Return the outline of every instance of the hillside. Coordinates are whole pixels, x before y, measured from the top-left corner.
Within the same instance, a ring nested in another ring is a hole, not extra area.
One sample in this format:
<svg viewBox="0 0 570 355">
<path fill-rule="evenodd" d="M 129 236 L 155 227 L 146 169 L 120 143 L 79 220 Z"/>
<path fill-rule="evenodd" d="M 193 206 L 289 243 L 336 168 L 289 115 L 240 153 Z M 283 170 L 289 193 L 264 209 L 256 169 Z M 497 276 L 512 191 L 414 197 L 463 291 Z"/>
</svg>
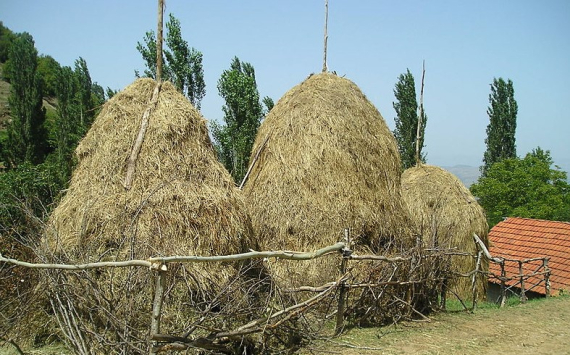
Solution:
<svg viewBox="0 0 570 355">
<path fill-rule="evenodd" d="M 456 165 L 451 167 L 447 166 L 442 166 L 442 168 L 450 172 L 459 178 L 467 188 L 477 181 L 480 175 L 479 167 L 475 167 L 466 165 Z"/>
</svg>

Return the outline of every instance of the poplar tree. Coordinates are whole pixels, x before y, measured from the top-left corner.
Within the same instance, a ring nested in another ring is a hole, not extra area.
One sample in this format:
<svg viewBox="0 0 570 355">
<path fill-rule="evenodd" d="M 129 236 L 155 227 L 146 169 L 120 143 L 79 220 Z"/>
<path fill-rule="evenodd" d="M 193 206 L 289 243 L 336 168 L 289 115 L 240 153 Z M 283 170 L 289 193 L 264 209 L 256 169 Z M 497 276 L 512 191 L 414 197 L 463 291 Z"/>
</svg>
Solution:
<svg viewBox="0 0 570 355">
<path fill-rule="evenodd" d="M 514 98 L 514 90 L 512 81 L 509 78 L 506 82 L 501 78 L 498 79 L 494 78 L 489 97 L 490 106 L 487 111 L 490 121 L 486 129 L 487 137 L 485 141 L 487 147 L 483 159 L 483 165 L 481 168 L 482 175 L 485 176 L 490 167 L 495 163 L 508 158 L 516 158 L 516 143 L 515 139 L 516 123 L 518 108 L 517 102 Z"/>
<path fill-rule="evenodd" d="M 393 106 L 396 112 L 395 123 L 396 127 L 394 133 L 397 142 L 402 164 L 402 169 L 404 170 L 416 165 L 416 148 L 418 121 L 418 106 L 416 96 L 415 83 L 414 78 L 408 68 L 406 73 L 400 75 L 395 86 L 394 92 L 397 102 L 393 102 Z M 425 156 L 422 152 L 424 145 L 424 135 L 427 117 L 424 113 L 421 121 L 419 147 L 419 157 L 420 161 L 425 163 Z"/>
<path fill-rule="evenodd" d="M 25 162 L 36 164 L 41 163 L 45 157 L 47 146 L 47 136 L 44 125 L 46 114 L 43 104 L 42 81 L 37 72 L 38 55 L 32 36 L 25 32 L 18 35 L 12 44 L 9 53 L 9 64 L 7 68 L 11 84 L 9 102 L 12 120 L 8 126 L 6 143 L 3 152 L 5 163 L 11 167 L 16 167 Z"/>
<path fill-rule="evenodd" d="M 173 83 L 179 91 L 187 97 L 196 109 L 200 110 L 201 105 L 201 101 L 205 95 L 205 85 L 202 61 L 203 57 L 202 53 L 194 48 L 189 46 L 188 42 L 182 38 L 182 34 L 180 21 L 170 14 L 169 20 L 166 24 L 166 31 L 162 78 Z M 156 36 L 153 30 L 146 33 L 142 43 L 137 42 L 137 49 L 141 54 L 145 63 L 144 77 L 156 79 Z M 139 76 L 139 72 L 135 71 L 135 75 Z"/>
<path fill-rule="evenodd" d="M 224 117 L 224 124 L 220 125 L 214 122 L 211 125 L 213 135 L 220 160 L 232 175 L 237 183 L 241 182 L 248 168 L 251 151 L 257 131 L 264 113 L 256 83 L 254 67 L 249 63 L 242 62 L 235 56 L 229 69 L 223 72 L 218 82 L 219 95 L 226 101 L 223 107 Z M 270 106 L 273 101 L 267 98 L 263 101 Z"/>
</svg>

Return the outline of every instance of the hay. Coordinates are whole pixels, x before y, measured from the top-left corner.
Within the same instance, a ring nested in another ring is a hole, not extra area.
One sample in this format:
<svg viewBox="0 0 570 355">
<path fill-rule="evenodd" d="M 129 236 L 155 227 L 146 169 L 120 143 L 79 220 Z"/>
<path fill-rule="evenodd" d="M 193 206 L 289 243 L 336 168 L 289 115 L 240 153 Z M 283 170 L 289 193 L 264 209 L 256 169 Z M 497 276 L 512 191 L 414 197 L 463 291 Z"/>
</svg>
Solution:
<svg viewBox="0 0 570 355">
<path fill-rule="evenodd" d="M 168 82 L 163 83 L 156 109 L 152 111 L 149 125 L 137 163 L 133 187 L 127 191 L 123 186 L 126 170 L 126 162 L 139 129 L 140 120 L 156 83 L 149 79 L 139 79 L 107 103 L 76 151 L 79 160 L 67 193 L 51 216 L 50 225 L 56 232 L 48 235 L 53 247 L 69 251 L 80 249 L 83 255 L 97 256 L 110 248 L 120 249 L 127 240 L 136 239 L 137 248 L 130 257 L 142 258 L 159 255 L 186 254 L 215 255 L 241 252 L 250 235 L 249 222 L 242 198 L 239 194 L 231 177 L 218 161 L 207 132 L 205 121 L 186 99 Z"/>
<path fill-rule="evenodd" d="M 156 107 L 151 111 L 149 124 L 138 158 L 131 189 L 124 188 L 127 161 L 140 128 L 142 114 L 148 105 L 156 83 L 149 79 L 139 79 L 107 102 L 90 129 L 77 148 L 78 164 L 66 194 L 49 219 L 45 240 L 48 251 L 55 257 L 74 262 L 138 259 L 161 255 L 222 255 L 242 252 L 251 246 L 251 223 L 245 209 L 244 200 L 228 172 L 218 161 L 207 132 L 206 123 L 197 110 L 168 81 L 162 84 Z M 88 345 L 97 350 L 102 342 L 96 337 L 104 337 L 107 347 L 116 342 L 113 352 L 145 353 L 152 301 L 153 273 L 137 268 L 66 274 L 52 273 L 53 292 L 65 300 L 53 308 L 66 307 L 65 298 L 71 302 L 67 313 L 77 312 L 82 320 L 79 325 Z M 244 294 L 239 292 L 238 268 L 233 265 L 203 264 L 171 265 L 163 315 L 164 331 L 176 334 L 193 322 L 191 316 L 197 312 L 207 312 L 211 299 L 216 299 L 223 315 L 226 301 L 242 302 Z"/>
<path fill-rule="evenodd" d="M 473 240 L 473 233 L 479 235 L 486 244 L 487 242 L 488 226 L 484 211 L 469 191 L 458 178 L 449 172 L 439 167 L 427 165 L 422 165 L 405 170 L 402 176 L 402 195 L 418 231 L 422 234 L 425 246 L 429 248 L 455 248 L 459 251 L 467 252 L 476 255 L 478 250 Z M 451 260 L 451 271 L 465 273 L 475 268 L 475 259 L 467 257 L 454 256 Z M 463 298 L 471 298 L 471 279 L 461 278 L 451 287 Z M 480 277 L 478 284 L 480 297 L 485 298 L 486 281 L 484 277 Z M 487 267 L 486 263 L 482 266 Z"/>
<path fill-rule="evenodd" d="M 395 139 L 378 111 L 353 82 L 329 73 L 313 75 L 286 93 L 273 108 L 260 126 L 252 152 L 252 158 L 267 139 L 244 187 L 247 204 L 256 236 L 263 249 L 312 250 L 342 240 L 343 228 L 350 228 L 357 249 L 380 251 L 396 246 L 400 248 L 411 239 L 406 212 L 402 206 L 400 194 L 400 160 Z M 306 263 L 275 262 L 272 266 L 272 276 L 286 284 L 317 284 L 332 280 L 338 276 L 338 259 L 329 257 Z"/>
</svg>

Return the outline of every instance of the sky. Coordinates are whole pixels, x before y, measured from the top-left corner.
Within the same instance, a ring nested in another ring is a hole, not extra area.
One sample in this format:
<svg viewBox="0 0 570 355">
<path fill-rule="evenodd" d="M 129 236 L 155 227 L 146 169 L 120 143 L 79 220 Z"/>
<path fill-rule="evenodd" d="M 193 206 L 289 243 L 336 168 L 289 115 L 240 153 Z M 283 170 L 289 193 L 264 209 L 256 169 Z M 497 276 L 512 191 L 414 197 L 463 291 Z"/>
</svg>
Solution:
<svg viewBox="0 0 570 355">
<path fill-rule="evenodd" d="M 480 167 L 485 147 L 490 87 L 495 77 L 513 80 L 518 109 L 516 139 L 518 156 L 523 156 L 538 146 L 551 152 L 554 162 L 566 172 L 570 172 L 570 0 L 479 0 L 475 1 L 415 0 L 329 0 L 328 39 L 328 69 L 353 81 L 379 110 L 390 128 L 394 129 L 393 91 L 399 75 L 409 69 L 415 78 L 418 96 L 424 59 L 426 67 L 424 105 L 428 120 L 425 135 L 427 163 L 442 166 L 467 165 Z M 234 56 L 254 66 L 260 96 L 270 96 L 276 102 L 290 89 L 304 80 L 309 74 L 320 72 L 323 64 L 324 0 L 166 0 L 165 20 L 170 12 L 180 20 L 183 37 L 191 46 L 202 52 L 206 89 L 201 111 L 207 120 L 223 121 L 222 101 L 216 86 L 223 71 L 228 69 Z M 144 63 L 136 47 L 147 31 L 157 29 L 157 0 L 52 0 L 0 0 L 0 21 L 13 31 L 30 33 L 40 54 L 50 55 L 61 64 L 72 66 L 80 55 L 86 60 L 92 79 L 105 88 L 122 89 L 135 81 L 134 70 L 144 71 Z"/>
</svg>

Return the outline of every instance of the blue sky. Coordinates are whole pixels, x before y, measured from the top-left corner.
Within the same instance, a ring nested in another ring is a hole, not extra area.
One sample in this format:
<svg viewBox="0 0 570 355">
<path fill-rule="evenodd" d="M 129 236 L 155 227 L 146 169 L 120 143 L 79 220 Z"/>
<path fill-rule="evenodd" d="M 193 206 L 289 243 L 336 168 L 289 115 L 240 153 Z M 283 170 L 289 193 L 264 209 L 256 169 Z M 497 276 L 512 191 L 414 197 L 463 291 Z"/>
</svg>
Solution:
<svg viewBox="0 0 570 355">
<path fill-rule="evenodd" d="M 391 1 L 377 0 L 329 0 L 328 69 L 355 82 L 379 110 L 390 127 L 394 129 L 393 89 L 399 75 L 409 69 L 414 74 L 419 94 L 422 60 L 426 61 L 426 77 L 424 103 L 428 118 L 426 137 L 428 163 L 445 166 L 460 164 L 479 166 L 485 149 L 488 97 L 494 76 L 514 81 L 515 97 L 518 103 L 517 152 L 522 156 L 538 146 L 551 151 L 554 162 L 570 172 L 570 0 L 531 1 L 527 0 L 476 1 L 412 0 Z M 324 13 L 324 0 L 166 0 L 166 14 L 173 13 L 181 22 L 183 36 L 193 47 L 202 52 L 207 92 L 202 104 L 202 113 L 208 120 L 222 120 L 222 102 L 215 87 L 222 71 L 228 68 L 234 55 L 254 66 L 260 94 L 277 100 L 288 90 L 322 68 Z M 15 32 L 27 31 L 32 34 L 40 53 L 50 55 L 64 65 L 71 65 L 80 56 L 86 59 L 93 80 L 105 87 L 121 89 L 133 82 L 135 69 L 145 69 L 136 45 L 148 30 L 156 30 L 157 0 L 42 1 L 36 0 L 0 0 L 0 21 Z"/>
</svg>

